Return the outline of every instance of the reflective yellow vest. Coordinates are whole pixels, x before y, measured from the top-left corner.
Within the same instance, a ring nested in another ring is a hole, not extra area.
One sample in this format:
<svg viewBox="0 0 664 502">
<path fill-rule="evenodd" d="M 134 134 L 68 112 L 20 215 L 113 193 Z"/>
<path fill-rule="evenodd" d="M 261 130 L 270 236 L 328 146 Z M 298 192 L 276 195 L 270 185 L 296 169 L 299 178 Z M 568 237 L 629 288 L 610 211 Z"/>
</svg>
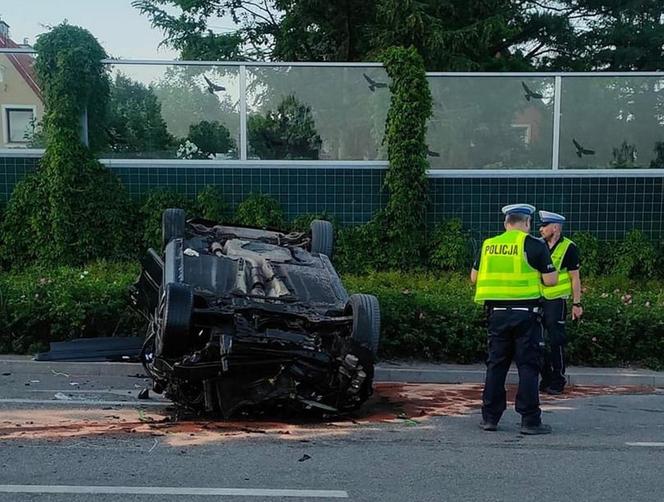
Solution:
<svg viewBox="0 0 664 502">
<path fill-rule="evenodd" d="M 561 298 L 568 298 L 572 293 L 571 277 L 567 269 L 562 269 L 562 263 L 565 255 L 569 247 L 574 242 L 564 237 L 563 238 L 554 249 L 551 255 L 552 261 L 554 266 L 558 272 L 558 283 L 554 286 L 544 286 L 542 283 L 542 296 L 549 300 Z"/>
<path fill-rule="evenodd" d="M 520 300 L 539 299 L 541 295 L 541 274 L 528 264 L 524 250 L 524 245 L 527 233 L 517 230 L 509 230 L 496 237 L 485 240 L 482 247 L 474 301 L 480 304 L 487 300 Z"/>
</svg>

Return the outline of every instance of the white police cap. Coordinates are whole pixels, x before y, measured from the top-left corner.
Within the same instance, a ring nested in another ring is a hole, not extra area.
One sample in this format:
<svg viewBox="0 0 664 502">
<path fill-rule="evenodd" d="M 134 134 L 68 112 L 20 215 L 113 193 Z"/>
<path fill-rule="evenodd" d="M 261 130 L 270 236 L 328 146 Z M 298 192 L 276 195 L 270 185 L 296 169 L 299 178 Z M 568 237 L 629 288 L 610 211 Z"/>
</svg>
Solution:
<svg viewBox="0 0 664 502">
<path fill-rule="evenodd" d="M 531 216 L 533 215 L 536 209 L 534 206 L 527 204 L 513 204 L 502 207 L 502 213 L 506 215 L 513 214 L 517 213 L 526 215 Z"/>
<path fill-rule="evenodd" d="M 552 223 L 562 224 L 566 221 L 565 217 L 559 214 L 547 211 L 542 210 L 538 212 L 541 223 L 545 224 Z"/>
</svg>

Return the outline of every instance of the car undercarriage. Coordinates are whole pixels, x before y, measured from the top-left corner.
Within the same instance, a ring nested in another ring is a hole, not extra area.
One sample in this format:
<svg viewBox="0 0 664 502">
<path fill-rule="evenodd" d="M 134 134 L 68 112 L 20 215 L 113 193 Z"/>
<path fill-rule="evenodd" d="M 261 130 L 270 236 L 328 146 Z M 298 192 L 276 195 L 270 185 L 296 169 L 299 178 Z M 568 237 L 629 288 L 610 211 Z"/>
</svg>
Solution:
<svg viewBox="0 0 664 502">
<path fill-rule="evenodd" d="M 358 408 L 371 394 L 374 362 L 379 343 L 380 313 L 378 302 L 374 296 L 362 294 L 348 295 L 330 261 L 333 245 L 333 227 L 328 221 L 314 220 L 308 233 L 288 233 L 244 227 L 223 226 L 206 220 L 186 220 L 182 209 L 167 209 L 162 217 L 163 251 L 161 256 L 151 249 L 142 261 L 142 271 L 131 291 L 133 304 L 148 320 L 148 332 L 140 359 L 153 380 L 153 388 L 184 408 L 199 413 L 217 414 L 227 418 L 241 413 L 320 411 L 326 413 L 340 413 Z"/>
</svg>

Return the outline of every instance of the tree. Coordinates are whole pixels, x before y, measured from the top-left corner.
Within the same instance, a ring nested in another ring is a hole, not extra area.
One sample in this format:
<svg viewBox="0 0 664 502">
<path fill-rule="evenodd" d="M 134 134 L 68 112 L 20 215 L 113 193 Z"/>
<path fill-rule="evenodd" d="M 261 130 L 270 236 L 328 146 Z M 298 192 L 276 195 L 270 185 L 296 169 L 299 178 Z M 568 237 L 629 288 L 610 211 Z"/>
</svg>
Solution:
<svg viewBox="0 0 664 502">
<path fill-rule="evenodd" d="M 166 43 L 180 50 L 186 57 L 196 59 L 241 59 L 309 61 L 350 61 L 375 60 L 380 51 L 390 46 L 414 46 L 423 58 L 427 70 L 448 70 L 497 71 L 538 69 L 567 70 L 609 69 L 614 70 L 653 70 L 663 68 L 664 4 L 659 0 L 490 0 L 480 2 L 457 0 L 265 0 L 261 2 L 247 2 L 236 0 L 136 0 L 133 4 L 150 17 L 153 24 L 167 33 Z M 216 34 L 209 29 L 210 20 L 231 15 L 239 27 L 236 33 Z"/>
<path fill-rule="evenodd" d="M 228 129 L 217 121 L 202 121 L 189 127 L 189 131 L 188 140 L 195 144 L 203 156 L 207 157 L 217 154 L 227 154 L 235 149 L 235 144 L 231 137 Z"/>
<path fill-rule="evenodd" d="M 269 111 L 265 116 L 259 115 L 250 116 L 248 120 L 248 137 L 251 154 L 261 159 L 318 159 L 322 141 L 316 130 L 310 107 L 299 102 L 293 95 L 285 97 L 275 111 Z"/>
<path fill-rule="evenodd" d="M 162 115 L 168 126 L 169 133 L 178 138 L 188 137 L 190 125 L 203 121 L 218 122 L 228 129 L 232 137 L 237 138 L 239 133 L 239 107 L 226 92 L 222 95 L 209 93 L 204 90 L 204 77 L 211 69 L 204 67 L 177 66 L 168 68 L 163 78 L 159 80 L 153 89 L 162 106 Z M 214 73 L 231 78 L 237 78 L 237 69 L 215 68 Z M 209 78 L 217 79 L 210 74 Z"/>
<path fill-rule="evenodd" d="M 168 133 L 166 123 L 161 114 L 161 105 L 157 97 L 152 89 L 121 74 L 117 74 L 115 79 L 110 88 L 110 114 L 108 127 L 111 151 L 121 153 L 131 152 L 144 155 L 153 152 L 164 152 L 174 148 L 174 138 Z"/>
</svg>

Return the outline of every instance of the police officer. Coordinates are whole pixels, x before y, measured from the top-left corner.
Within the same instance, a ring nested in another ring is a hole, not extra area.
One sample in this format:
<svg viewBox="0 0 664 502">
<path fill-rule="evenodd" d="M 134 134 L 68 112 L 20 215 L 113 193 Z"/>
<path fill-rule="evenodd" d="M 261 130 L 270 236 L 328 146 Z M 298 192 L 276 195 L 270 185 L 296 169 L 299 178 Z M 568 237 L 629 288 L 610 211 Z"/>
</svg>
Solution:
<svg viewBox="0 0 664 502">
<path fill-rule="evenodd" d="M 583 314 L 581 303 L 581 285 L 579 272 L 580 264 L 579 253 L 576 244 L 562 234 L 562 228 L 566 217 L 556 213 L 545 211 L 539 211 L 541 223 L 539 229 L 541 235 L 549 247 L 553 263 L 559 274 L 558 283 L 554 286 L 542 286 L 543 306 L 543 322 L 548 343 L 544 353 L 540 391 L 555 395 L 562 394 L 566 383 L 565 372 L 565 357 L 564 348 L 566 344 L 565 323 L 567 311 L 567 298 L 573 296 L 572 319 L 579 319 Z"/>
<path fill-rule="evenodd" d="M 521 434 L 546 434 L 551 432 L 551 427 L 542 423 L 538 387 L 541 351 L 544 344 L 540 313 L 541 283 L 551 287 L 557 283 L 557 273 L 553 265 L 548 248 L 543 241 L 529 235 L 534 207 L 527 204 L 514 204 L 503 207 L 505 232 L 498 236 L 485 240 L 471 272 L 471 281 L 476 284 L 475 302 L 484 303 L 488 316 L 488 351 L 487 368 L 483 399 L 481 428 L 486 431 L 495 431 L 506 406 L 505 380 L 513 358 L 516 363 L 519 375 L 519 383 L 515 406 L 516 410 L 521 416 Z"/>
</svg>

